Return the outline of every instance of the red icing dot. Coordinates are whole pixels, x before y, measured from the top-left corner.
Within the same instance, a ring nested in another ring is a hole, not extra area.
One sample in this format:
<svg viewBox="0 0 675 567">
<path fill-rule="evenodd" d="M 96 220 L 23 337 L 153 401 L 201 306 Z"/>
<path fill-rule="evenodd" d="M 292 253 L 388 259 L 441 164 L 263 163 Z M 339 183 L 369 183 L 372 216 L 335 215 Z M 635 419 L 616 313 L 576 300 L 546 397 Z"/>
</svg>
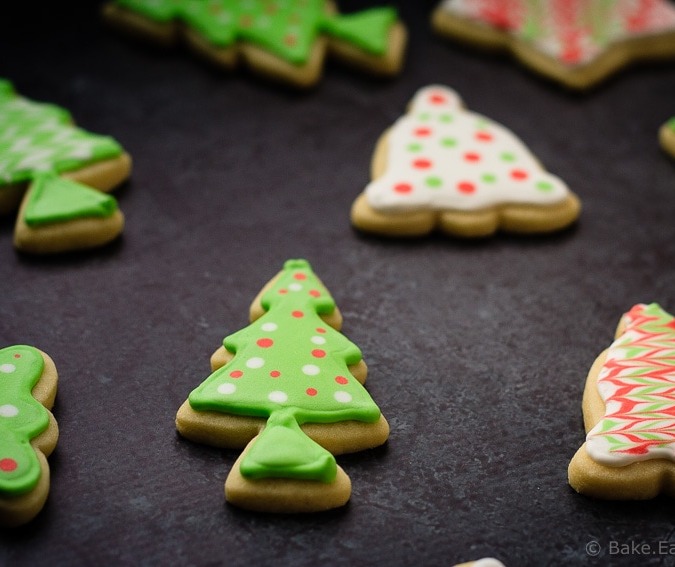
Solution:
<svg viewBox="0 0 675 567">
<path fill-rule="evenodd" d="M 429 98 L 429 102 L 436 105 L 445 104 L 446 102 L 446 97 L 441 94 L 431 94 Z"/>
<path fill-rule="evenodd" d="M 339 375 L 335 377 L 335 382 L 342 385 L 346 385 L 348 382 L 347 378 Z"/>
<path fill-rule="evenodd" d="M 239 378 L 243 376 L 243 372 L 239 370 L 235 370 L 230 373 L 230 377 L 233 378 Z"/>
<path fill-rule="evenodd" d="M 326 333 L 326 329 L 322 328 L 316 328 L 316 332 L 321 333 Z"/>
<path fill-rule="evenodd" d="M 317 391 L 315 388 L 309 388 L 306 390 L 306 394 L 310 396 L 316 396 L 318 392 Z"/>
<path fill-rule="evenodd" d="M 486 141 L 484 142 L 492 141 L 493 137 L 489 132 L 480 131 L 476 133 L 475 138 L 480 141 Z"/>
<path fill-rule="evenodd" d="M 273 344 L 273 340 L 269 338 L 262 338 L 258 340 L 256 344 L 260 347 L 263 348 L 268 348 L 272 346 Z"/>
<path fill-rule="evenodd" d="M 11 472 L 15 470 L 18 466 L 17 462 L 13 459 L 9 458 L 5 458 L 0 460 L 0 471 L 7 472 Z"/>
<path fill-rule="evenodd" d="M 400 184 L 396 184 L 393 188 L 396 193 L 405 194 L 412 192 L 413 189 L 411 185 L 407 183 L 398 183 Z"/>
<path fill-rule="evenodd" d="M 222 7 L 217 5 L 213 5 L 209 7 L 209 11 L 210 13 L 215 15 L 219 14 L 222 10 Z"/>
<path fill-rule="evenodd" d="M 288 292 L 288 290 L 286 289 L 280 289 L 278 293 L 284 295 L 282 294 L 287 294 Z"/>
<path fill-rule="evenodd" d="M 481 158 L 480 154 L 473 152 L 466 152 L 464 155 L 464 159 L 467 161 L 472 162 L 476 162 L 480 160 Z"/>
<path fill-rule="evenodd" d="M 296 45 L 297 43 L 297 37 L 294 35 L 290 35 L 290 34 L 284 37 L 284 42 L 287 46 L 292 47 Z"/>
<path fill-rule="evenodd" d="M 322 358 L 326 356 L 326 352 L 324 350 L 320 349 L 315 349 L 311 351 L 312 356 L 313 356 L 317 358 Z"/>
<path fill-rule="evenodd" d="M 293 277 L 298 280 L 304 280 L 308 277 L 305 274 L 301 273 L 295 273 Z"/>
<path fill-rule="evenodd" d="M 427 169 L 431 167 L 432 166 L 432 162 L 431 161 L 427 159 L 421 158 L 422 159 L 417 159 L 413 161 L 413 167 L 419 169 Z"/>
<path fill-rule="evenodd" d="M 460 182 L 457 186 L 458 191 L 464 194 L 469 194 L 474 193 L 476 189 L 474 184 L 470 182 Z"/>
<path fill-rule="evenodd" d="M 527 171 L 517 169 L 511 171 L 511 177 L 516 180 L 523 180 L 527 179 L 528 175 Z"/>
<path fill-rule="evenodd" d="M 290 314 L 295 318 L 302 318 L 304 315 L 305 314 L 301 311 L 296 311 L 298 310 L 294 311 Z"/>
<path fill-rule="evenodd" d="M 245 14 L 247 15 L 242 15 L 239 21 L 240 26 L 245 28 L 250 27 L 253 23 L 253 18 L 249 15 Z"/>
<path fill-rule="evenodd" d="M 419 127 L 421 128 L 416 128 L 414 131 L 414 135 L 420 137 L 425 137 L 430 135 L 431 133 L 431 129 L 426 127 Z"/>
<path fill-rule="evenodd" d="M 310 296 L 315 297 L 315 298 L 320 296 L 321 295 L 319 291 L 317 290 L 310 290 L 309 293 Z"/>
<path fill-rule="evenodd" d="M 280 371 L 274 370 L 270 372 L 270 376 L 273 378 L 277 378 L 281 375 Z"/>
<path fill-rule="evenodd" d="M 265 7 L 265 12 L 272 15 L 276 13 L 278 9 L 276 5 L 274 4 L 270 4 Z"/>
<path fill-rule="evenodd" d="M 21 355 L 17 353 L 15 355 L 14 353 L 14 358 L 21 358 Z"/>
</svg>

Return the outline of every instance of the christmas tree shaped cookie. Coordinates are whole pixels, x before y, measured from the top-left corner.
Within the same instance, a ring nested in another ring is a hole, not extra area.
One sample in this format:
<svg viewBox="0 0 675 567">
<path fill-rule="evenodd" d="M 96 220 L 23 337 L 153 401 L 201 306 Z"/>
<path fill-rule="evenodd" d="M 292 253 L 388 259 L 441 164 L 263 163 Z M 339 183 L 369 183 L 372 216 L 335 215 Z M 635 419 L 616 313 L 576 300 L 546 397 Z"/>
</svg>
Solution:
<svg viewBox="0 0 675 567">
<path fill-rule="evenodd" d="M 108 242 L 119 234 L 123 227 L 123 217 L 113 198 L 100 192 L 109 192 L 130 175 L 131 159 L 116 141 L 109 137 L 92 134 L 75 127 L 69 112 L 54 105 L 33 102 L 16 94 L 10 82 L 0 78 L 0 214 L 12 212 L 21 204 L 15 228 L 15 246 L 23 251 L 34 253 L 49 253 L 95 247 Z"/>
<path fill-rule="evenodd" d="M 359 349 L 339 332 L 342 319 L 332 297 L 305 260 L 288 260 L 279 274 L 265 286 L 251 306 L 251 325 L 225 339 L 224 344 L 212 357 L 213 373 L 192 393 L 177 414 L 177 429 L 185 438 L 219 447 L 246 448 L 234 465 L 225 484 L 226 499 L 234 505 L 254 510 L 273 512 L 308 512 L 325 510 L 344 505 L 350 497 L 351 483 L 332 455 L 375 447 L 385 442 L 389 432 L 388 424 L 363 386 L 367 370 Z"/>
<path fill-rule="evenodd" d="M 406 40 L 406 31 L 392 8 L 376 8 L 342 16 L 337 14 L 329 0 L 113 0 L 104 7 L 104 17 L 117 28 L 164 45 L 171 45 L 181 40 L 199 55 L 226 69 L 232 69 L 242 62 L 259 74 L 299 87 L 308 87 L 319 81 L 327 54 L 374 74 L 387 76 L 397 74 L 401 68 Z"/>
<path fill-rule="evenodd" d="M 662 148 L 670 155 L 675 158 L 675 116 L 667 122 L 663 124 L 659 132 L 659 138 Z"/>
<path fill-rule="evenodd" d="M 28 522 L 41 510 L 47 498 L 50 485 L 49 467 L 46 458 L 55 448 L 58 438 L 58 427 L 50 410 L 53 405 L 57 387 L 57 373 L 53 362 L 49 356 L 33 347 L 20 345 L 0 349 L 0 525 L 15 526 Z"/>
<path fill-rule="evenodd" d="M 614 343 L 597 358 L 588 375 L 583 398 L 584 420 L 587 432 L 586 442 L 576 453 L 569 466 L 569 483 L 578 492 L 599 498 L 625 500 L 653 498 L 661 492 L 675 497 L 675 318 L 656 304 L 646 305 L 641 304 L 634 307 L 621 318 Z"/>
<path fill-rule="evenodd" d="M 114 197 L 50 172 L 37 175 L 30 187 L 20 209 L 14 233 L 14 243 L 16 248 L 25 252 L 38 253 L 52 253 L 96 247 L 111 241 L 121 233 L 124 225 L 124 218 L 118 207 Z"/>
<path fill-rule="evenodd" d="M 675 6 L 665 0 L 444 0 L 433 13 L 432 24 L 438 34 L 482 47 L 509 51 L 526 66 L 570 88 L 583 89 L 592 86 L 634 61 L 646 59 L 675 59 Z"/>
<path fill-rule="evenodd" d="M 377 145 L 372 164 L 372 181 L 354 203 L 351 216 L 353 225 L 360 230 L 388 236 L 420 236 L 437 229 L 448 234 L 465 237 L 487 236 L 499 229 L 510 232 L 529 233 L 550 232 L 564 228 L 576 220 L 580 211 L 580 201 L 559 178 L 547 172 L 519 139 L 501 125 L 481 115 L 465 110 L 456 92 L 443 86 L 429 86 L 418 91 L 410 105 L 409 112 L 397 121 L 381 138 Z"/>
</svg>

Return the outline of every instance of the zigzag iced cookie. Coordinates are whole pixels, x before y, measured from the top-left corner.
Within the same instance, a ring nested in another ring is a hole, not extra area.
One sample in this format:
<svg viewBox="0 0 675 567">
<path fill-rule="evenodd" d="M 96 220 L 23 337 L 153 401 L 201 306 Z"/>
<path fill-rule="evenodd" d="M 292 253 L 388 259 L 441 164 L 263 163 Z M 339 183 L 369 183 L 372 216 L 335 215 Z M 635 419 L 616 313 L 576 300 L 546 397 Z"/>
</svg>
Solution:
<svg viewBox="0 0 675 567">
<path fill-rule="evenodd" d="M 432 24 L 438 34 L 482 47 L 509 51 L 526 66 L 570 88 L 583 89 L 592 86 L 634 61 L 648 59 L 675 58 L 675 6 L 665 0 L 444 0 L 433 13 Z"/>
<path fill-rule="evenodd" d="M 337 14 L 333 4 L 328 0 L 114 0 L 105 6 L 104 18 L 118 29 L 163 45 L 171 45 L 183 40 L 194 52 L 221 67 L 233 70 L 241 61 L 258 74 L 299 87 L 310 87 L 320 80 L 325 57 L 329 55 L 376 75 L 397 75 L 402 65 L 407 33 L 393 8 L 377 8 L 342 16 Z"/>
<path fill-rule="evenodd" d="M 363 450 L 384 444 L 389 434 L 389 426 L 363 385 L 367 372 L 360 350 L 339 332 L 342 318 L 329 292 L 304 260 L 288 260 L 281 272 L 265 286 L 251 306 L 251 325 L 226 338 L 223 346 L 212 357 L 213 373 L 194 391 L 178 411 L 176 422 L 181 435 L 194 441 L 219 447 L 246 448 L 234 465 L 225 483 L 226 499 L 232 504 L 252 510 L 285 513 L 322 511 L 344 505 L 350 497 L 352 483 L 332 455 Z"/>
<path fill-rule="evenodd" d="M 130 175 L 131 159 L 116 141 L 109 137 L 92 134 L 74 126 L 70 115 L 66 110 L 53 105 L 33 102 L 16 94 L 10 82 L 0 79 L 0 214 L 12 212 L 23 199 L 15 227 L 15 245 L 20 250 L 33 253 L 51 253 L 98 246 L 115 238 L 122 230 L 124 221 L 114 198 L 101 192 L 110 191 Z"/>
<path fill-rule="evenodd" d="M 46 458 L 55 448 L 58 438 L 58 426 L 50 410 L 53 405 L 57 388 L 57 373 L 53 362 L 49 356 L 33 347 L 20 345 L 0 349 L 0 525 L 15 526 L 26 523 L 39 513 L 47 498 L 50 485 L 49 467 Z"/>
<path fill-rule="evenodd" d="M 354 203 L 351 216 L 353 225 L 360 230 L 388 236 L 420 236 L 437 229 L 448 234 L 465 237 L 487 236 L 498 230 L 523 233 L 551 232 L 564 228 L 576 220 L 580 212 L 580 202 L 561 179 L 545 171 L 525 145 L 511 132 L 499 124 L 481 115 L 465 110 L 458 94 L 449 88 L 437 85 L 420 89 L 412 100 L 407 114 L 398 120 L 379 140 L 372 161 L 372 181 Z"/>
<path fill-rule="evenodd" d="M 675 117 L 674 117 L 660 127 L 659 138 L 661 146 L 668 154 L 675 158 Z"/>
<path fill-rule="evenodd" d="M 657 304 L 646 305 L 638 304 L 622 317 L 613 344 L 597 358 L 588 375 L 583 398 L 584 421 L 587 432 L 586 441 L 571 461 L 568 472 L 570 485 L 578 492 L 599 498 L 622 500 L 645 499 L 664 493 L 675 496 L 675 318 L 661 309 Z"/>
</svg>

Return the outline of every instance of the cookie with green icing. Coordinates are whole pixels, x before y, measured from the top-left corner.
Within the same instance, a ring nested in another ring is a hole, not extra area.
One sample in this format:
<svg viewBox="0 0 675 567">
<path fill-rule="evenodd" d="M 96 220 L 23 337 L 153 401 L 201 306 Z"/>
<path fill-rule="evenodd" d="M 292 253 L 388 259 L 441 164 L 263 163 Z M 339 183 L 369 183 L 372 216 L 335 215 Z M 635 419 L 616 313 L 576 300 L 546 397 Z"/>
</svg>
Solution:
<svg viewBox="0 0 675 567">
<path fill-rule="evenodd" d="M 212 357 L 212 374 L 192 392 L 177 414 L 177 430 L 186 438 L 218 447 L 245 448 L 228 477 L 225 487 L 227 501 L 241 507 L 270 512 L 305 512 L 325 510 L 346 504 L 352 490 L 349 478 L 336 463 L 334 455 L 375 447 L 386 441 L 390 429 L 379 409 L 363 386 L 367 371 L 359 348 L 340 333 L 342 318 L 333 298 L 305 260 L 288 260 L 279 274 L 265 286 L 251 306 L 251 325 L 223 339 L 223 345 Z"/>
<path fill-rule="evenodd" d="M 31 346 L 20 345 L 0 349 L 0 526 L 16 526 L 28 522 L 40 512 L 47 498 L 50 485 L 49 467 L 46 458 L 55 448 L 58 438 L 58 427 L 50 410 L 54 402 L 57 386 L 57 373 L 54 363 L 48 355 Z"/>
<path fill-rule="evenodd" d="M 17 249 L 29 253 L 44 254 L 86 249 L 103 245 L 118 237 L 124 226 L 124 217 L 118 207 L 116 199 L 112 196 L 71 180 L 63 178 L 52 172 L 38 174 L 32 182 L 20 208 L 14 232 L 14 244 Z"/>
<path fill-rule="evenodd" d="M 662 149 L 674 158 L 675 158 L 675 116 L 660 127 L 659 135 L 659 139 Z"/>
<path fill-rule="evenodd" d="M 67 110 L 54 105 L 34 102 L 18 95 L 9 80 L 0 79 L 0 213 L 8 213 L 21 205 L 16 223 L 14 241 L 17 248 L 29 253 L 53 253 L 94 247 L 108 242 L 120 234 L 125 222 L 114 198 L 106 194 L 130 175 L 131 159 L 113 138 L 90 133 L 74 126 L 72 117 Z"/>
<path fill-rule="evenodd" d="M 325 57 L 330 56 L 377 75 L 390 76 L 397 74 L 401 68 L 406 41 L 406 32 L 393 7 L 379 7 L 345 15 L 338 14 L 332 2 L 325 0 L 114 0 L 106 5 L 103 12 L 106 20 L 119 29 L 164 45 L 170 45 L 183 41 L 195 52 L 222 67 L 232 69 L 242 62 L 256 73 L 299 87 L 310 87 L 320 79 Z"/>
</svg>

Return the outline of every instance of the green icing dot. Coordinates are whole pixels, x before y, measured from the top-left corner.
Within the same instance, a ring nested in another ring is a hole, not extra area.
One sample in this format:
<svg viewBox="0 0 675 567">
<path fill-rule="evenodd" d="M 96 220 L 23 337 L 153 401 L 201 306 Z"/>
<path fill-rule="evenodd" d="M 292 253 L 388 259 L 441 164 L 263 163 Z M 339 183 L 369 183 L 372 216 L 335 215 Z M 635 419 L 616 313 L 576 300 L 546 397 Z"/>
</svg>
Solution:
<svg viewBox="0 0 675 567">
<path fill-rule="evenodd" d="M 508 152 L 503 152 L 500 156 L 500 158 L 504 161 L 508 162 L 512 162 L 516 160 L 516 156 L 512 153 Z"/>
<path fill-rule="evenodd" d="M 418 143 L 412 143 L 407 146 L 408 151 L 413 152 L 418 152 L 422 150 L 423 148 L 422 144 Z"/>
<path fill-rule="evenodd" d="M 540 181 L 535 184 L 536 188 L 542 191 L 549 191 L 553 189 L 553 185 L 551 182 L 545 181 Z"/>
<path fill-rule="evenodd" d="M 455 139 L 453 138 L 445 138 L 441 140 L 441 145 L 448 148 L 455 147 L 457 143 Z"/>
<path fill-rule="evenodd" d="M 439 188 L 442 184 L 442 179 L 438 177 L 432 176 L 433 177 L 428 177 L 425 181 L 426 184 L 429 188 L 434 189 Z"/>
<path fill-rule="evenodd" d="M 497 180 L 495 175 L 490 173 L 486 173 L 481 176 L 482 181 L 488 183 L 493 183 Z"/>
<path fill-rule="evenodd" d="M 445 123 L 449 123 L 453 121 L 453 116 L 449 114 L 441 114 L 439 118 L 440 122 Z"/>
<path fill-rule="evenodd" d="M 421 113 L 418 117 L 420 121 L 428 121 L 430 118 L 430 114 L 427 112 L 423 113 Z"/>
</svg>

